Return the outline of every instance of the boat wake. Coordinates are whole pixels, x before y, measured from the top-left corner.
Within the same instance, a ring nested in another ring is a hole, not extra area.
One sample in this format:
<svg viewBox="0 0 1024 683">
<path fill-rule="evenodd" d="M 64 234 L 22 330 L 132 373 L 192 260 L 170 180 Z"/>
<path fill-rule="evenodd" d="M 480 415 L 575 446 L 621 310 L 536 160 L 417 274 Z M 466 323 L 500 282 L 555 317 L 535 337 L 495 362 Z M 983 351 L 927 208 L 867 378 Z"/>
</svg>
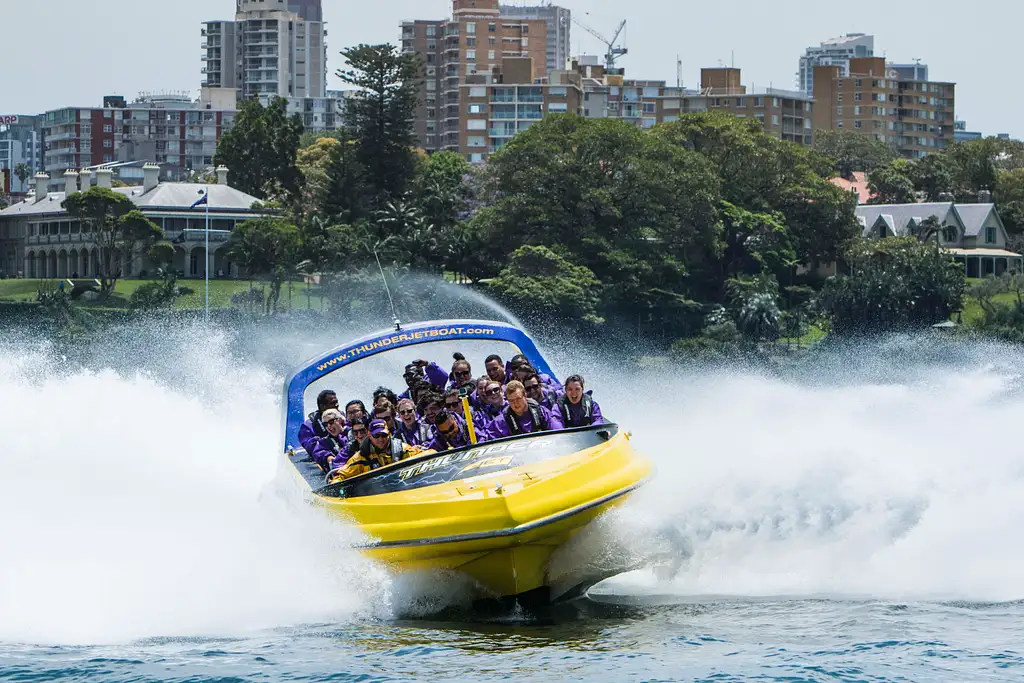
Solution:
<svg viewBox="0 0 1024 683">
<path fill-rule="evenodd" d="M 1024 523 L 1024 457 L 1013 430 L 1024 410 L 1020 379 L 1024 355 L 997 345 L 930 349 L 920 340 L 900 340 L 889 345 L 827 354 L 785 377 L 709 370 L 676 374 L 625 369 L 622 364 L 554 357 L 556 368 L 584 373 L 606 413 L 634 432 L 636 446 L 655 460 L 658 476 L 625 507 L 606 516 L 556 557 L 551 571 L 570 566 L 635 570 L 597 586 L 596 595 L 699 596 L 841 595 L 877 598 L 998 601 L 1024 597 L 1017 529 Z M 74 356 L 40 339 L 0 337 L 0 573 L 0 642 L 101 644 L 149 637 L 231 634 L 285 626 L 434 613 L 465 598 L 460 582 L 392 578 L 351 550 L 356 533 L 320 516 L 279 478 L 280 369 L 309 356 L 299 336 L 266 341 L 279 359 L 272 365 L 252 351 L 257 342 L 186 326 L 125 331 L 136 342 Z"/>
</svg>

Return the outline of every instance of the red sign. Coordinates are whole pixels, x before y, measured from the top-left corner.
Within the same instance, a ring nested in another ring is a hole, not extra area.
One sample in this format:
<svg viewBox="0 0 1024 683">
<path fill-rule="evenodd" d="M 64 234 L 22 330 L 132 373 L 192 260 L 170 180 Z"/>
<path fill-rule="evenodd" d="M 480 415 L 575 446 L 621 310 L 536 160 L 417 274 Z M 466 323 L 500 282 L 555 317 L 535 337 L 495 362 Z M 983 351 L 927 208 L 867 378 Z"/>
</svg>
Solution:
<svg viewBox="0 0 1024 683">
<path fill-rule="evenodd" d="M 0 125 L 14 125 L 18 123 L 18 115 L 0 115 Z"/>
</svg>

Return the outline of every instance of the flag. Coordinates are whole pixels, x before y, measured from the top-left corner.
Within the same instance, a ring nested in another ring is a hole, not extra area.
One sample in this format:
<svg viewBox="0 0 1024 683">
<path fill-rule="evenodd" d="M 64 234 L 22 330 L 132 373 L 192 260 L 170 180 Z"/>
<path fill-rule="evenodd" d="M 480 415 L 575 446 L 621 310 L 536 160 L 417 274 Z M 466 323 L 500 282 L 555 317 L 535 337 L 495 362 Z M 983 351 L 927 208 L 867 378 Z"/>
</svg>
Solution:
<svg viewBox="0 0 1024 683">
<path fill-rule="evenodd" d="M 191 207 L 193 209 L 201 205 L 208 205 L 208 191 L 204 195 L 194 203 Z"/>
</svg>

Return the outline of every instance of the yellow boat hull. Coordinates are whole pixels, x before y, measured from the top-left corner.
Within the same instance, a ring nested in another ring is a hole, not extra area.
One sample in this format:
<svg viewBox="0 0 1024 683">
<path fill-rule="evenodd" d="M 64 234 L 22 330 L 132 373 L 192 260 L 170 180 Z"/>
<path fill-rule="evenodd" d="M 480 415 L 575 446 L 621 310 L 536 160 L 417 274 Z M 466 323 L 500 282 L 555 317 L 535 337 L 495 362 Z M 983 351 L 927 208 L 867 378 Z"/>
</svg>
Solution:
<svg viewBox="0 0 1024 683">
<path fill-rule="evenodd" d="M 652 474 L 652 463 L 634 453 L 627 434 L 617 432 L 601 444 L 568 455 L 459 480 L 403 491 L 353 498 L 316 497 L 317 503 L 336 516 L 357 526 L 374 540 L 362 549 L 370 557 L 401 571 L 454 571 L 472 578 L 488 596 L 503 597 L 541 594 L 547 601 L 578 592 L 607 577 L 588 569 L 586 574 L 552 568 L 551 556 L 598 516 L 627 499 Z M 468 463 L 466 470 L 487 469 L 505 459 L 514 466 L 514 446 L 495 444 L 493 452 Z"/>
</svg>

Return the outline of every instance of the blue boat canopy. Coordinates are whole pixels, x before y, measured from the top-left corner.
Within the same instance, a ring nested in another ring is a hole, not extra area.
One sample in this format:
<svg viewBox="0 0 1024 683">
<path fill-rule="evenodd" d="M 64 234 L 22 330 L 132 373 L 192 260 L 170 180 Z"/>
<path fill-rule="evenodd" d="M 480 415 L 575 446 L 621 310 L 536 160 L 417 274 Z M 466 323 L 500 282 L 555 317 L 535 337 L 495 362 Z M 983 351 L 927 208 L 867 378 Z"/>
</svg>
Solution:
<svg viewBox="0 0 1024 683">
<path fill-rule="evenodd" d="M 392 329 L 375 333 L 346 344 L 308 362 L 305 367 L 292 374 L 285 384 L 285 400 L 287 406 L 284 429 L 284 451 L 288 450 L 295 441 L 299 428 L 306 418 L 305 409 L 305 392 L 309 386 L 336 371 L 370 357 L 395 349 L 442 341 L 471 340 L 490 340 L 510 343 L 529 359 L 539 372 L 554 376 L 550 367 L 541 354 L 536 344 L 525 332 L 506 323 L 472 320 L 453 320 L 449 321 L 431 321 L 409 325 L 397 330 Z"/>
</svg>

